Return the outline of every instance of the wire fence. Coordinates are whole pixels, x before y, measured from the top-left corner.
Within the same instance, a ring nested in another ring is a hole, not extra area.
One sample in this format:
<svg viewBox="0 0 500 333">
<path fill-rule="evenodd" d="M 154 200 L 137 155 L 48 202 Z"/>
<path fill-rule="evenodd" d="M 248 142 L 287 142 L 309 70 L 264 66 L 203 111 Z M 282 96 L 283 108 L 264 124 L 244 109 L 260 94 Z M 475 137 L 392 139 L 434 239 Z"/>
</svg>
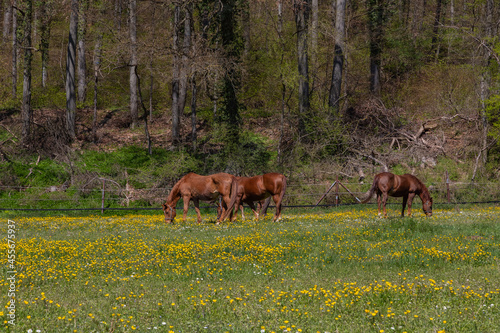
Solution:
<svg viewBox="0 0 500 333">
<path fill-rule="evenodd" d="M 148 188 L 136 189 L 128 186 L 121 187 L 115 183 L 110 183 L 103 179 L 101 188 L 89 188 L 39 187 L 0 186 L 0 211 L 52 211 L 99 211 L 103 212 L 109 210 L 161 210 L 161 205 L 165 200 L 171 188 Z M 365 196 L 372 184 L 342 181 L 337 180 L 332 183 L 289 183 L 283 203 L 284 207 L 296 208 L 325 207 L 351 205 L 359 203 Z M 459 204 L 500 203 L 500 194 L 499 183 L 455 182 L 445 181 L 440 183 L 429 184 L 428 187 L 435 205 L 446 204 Z M 388 204 L 401 203 L 401 198 L 390 198 Z M 215 203 L 206 203 L 200 208 L 210 208 L 215 207 Z M 376 203 L 375 196 L 371 199 L 371 203 Z M 415 200 L 417 206 L 420 200 Z"/>
</svg>

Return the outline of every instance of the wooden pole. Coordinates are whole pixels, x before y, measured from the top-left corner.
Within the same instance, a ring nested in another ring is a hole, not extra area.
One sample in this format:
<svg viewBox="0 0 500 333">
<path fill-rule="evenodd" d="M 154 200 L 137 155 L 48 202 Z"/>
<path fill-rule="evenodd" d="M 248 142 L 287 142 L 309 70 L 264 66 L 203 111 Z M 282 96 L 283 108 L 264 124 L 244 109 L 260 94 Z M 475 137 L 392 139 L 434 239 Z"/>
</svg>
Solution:
<svg viewBox="0 0 500 333">
<path fill-rule="evenodd" d="M 361 200 L 354 195 L 343 183 L 339 182 L 342 187 L 350 194 L 360 203 L 361 203 Z"/>
<path fill-rule="evenodd" d="M 451 202 L 450 193 L 449 183 L 450 183 L 448 171 L 446 170 L 445 174 L 446 180 L 447 196 L 447 202 L 449 203 Z"/>
<path fill-rule="evenodd" d="M 324 198 L 330 191 L 335 185 L 337 182 L 336 180 L 323 195 L 318 201 L 315 206 L 316 207 Z"/>
<path fill-rule="evenodd" d="M 104 208 L 105 192 L 105 179 L 102 179 L 102 195 L 101 210 L 101 214 L 105 213 L 104 212 Z"/>
<path fill-rule="evenodd" d="M 335 205 L 338 206 L 339 204 L 339 187 L 338 174 L 336 177 L 336 181 L 335 198 Z"/>
</svg>

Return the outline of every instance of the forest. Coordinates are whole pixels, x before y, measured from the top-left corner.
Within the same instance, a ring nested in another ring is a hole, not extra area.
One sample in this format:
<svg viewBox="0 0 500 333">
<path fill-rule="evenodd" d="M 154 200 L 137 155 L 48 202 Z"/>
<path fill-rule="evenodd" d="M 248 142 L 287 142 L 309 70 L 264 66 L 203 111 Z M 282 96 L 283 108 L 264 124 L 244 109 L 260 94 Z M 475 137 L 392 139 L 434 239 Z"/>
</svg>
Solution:
<svg viewBox="0 0 500 333">
<path fill-rule="evenodd" d="M 52 186 L 58 190 L 72 188 L 81 196 L 105 178 L 122 188 L 167 188 L 189 170 L 202 174 L 228 172 L 239 176 L 274 171 L 282 172 L 293 181 L 328 183 L 337 176 L 359 182 L 382 170 L 415 173 L 432 182 L 442 181 L 444 170 L 456 181 L 497 181 L 500 175 L 500 2 L 496 0 L 351 0 L 185 0 L 1 0 L 0 7 L 1 18 L 0 115 L 0 182 L 2 197 L 11 196 L 10 190 Z"/>
</svg>

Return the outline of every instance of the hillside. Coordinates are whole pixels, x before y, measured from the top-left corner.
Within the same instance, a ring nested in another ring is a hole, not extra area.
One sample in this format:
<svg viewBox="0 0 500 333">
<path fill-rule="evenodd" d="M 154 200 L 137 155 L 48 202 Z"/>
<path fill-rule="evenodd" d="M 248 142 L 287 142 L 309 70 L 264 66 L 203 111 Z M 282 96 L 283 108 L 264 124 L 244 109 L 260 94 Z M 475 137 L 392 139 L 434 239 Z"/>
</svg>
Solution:
<svg viewBox="0 0 500 333">
<path fill-rule="evenodd" d="M 290 195 L 290 203 L 311 202 L 299 193 L 315 196 L 339 177 L 363 192 L 375 173 L 384 170 L 417 175 L 441 191 L 446 172 L 454 183 L 472 184 L 498 182 L 500 171 L 499 123 L 500 93 L 498 42 L 498 9 L 489 1 L 478 3 L 408 2 L 402 7 L 393 2 L 348 2 L 343 17 L 341 7 L 332 10 L 332 2 L 288 2 L 269 0 L 256 2 L 236 1 L 138 2 L 136 11 L 121 1 L 92 3 L 80 10 L 79 47 L 73 60 L 69 51 L 70 2 L 57 0 L 37 3 L 31 10 L 24 1 L 16 22 L 2 6 L 4 19 L 0 66 L 0 184 L 5 190 L 1 195 L 12 205 L 37 206 L 37 195 L 68 200 L 98 200 L 103 179 L 114 185 L 117 206 L 132 201 L 123 191 L 136 190 L 137 205 L 156 205 L 176 180 L 189 171 L 205 174 L 224 171 L 239 175 L 252 175 L 272 171 L 282 172 L 289 178 L 297 197 Z M 75 122 L 67 115 L 66 82 L 75 81 L 69 104 L 75 106 Z M 341 80 L 334 84 L 334 65 L 341 63 Z M 147 133 L 151 141 L 152 154 L 148 153 Z M 193 118 L 197 141 L 192 142 Z M 54 193 L 45 194 L 47 188 L 60 189 Z M 338 99 L 330 100 L 335 86 Z M 148 113 L 146 133 L 144 113 Z M 479 194 L 474 188 L 469 197 Z"/>
</svg>

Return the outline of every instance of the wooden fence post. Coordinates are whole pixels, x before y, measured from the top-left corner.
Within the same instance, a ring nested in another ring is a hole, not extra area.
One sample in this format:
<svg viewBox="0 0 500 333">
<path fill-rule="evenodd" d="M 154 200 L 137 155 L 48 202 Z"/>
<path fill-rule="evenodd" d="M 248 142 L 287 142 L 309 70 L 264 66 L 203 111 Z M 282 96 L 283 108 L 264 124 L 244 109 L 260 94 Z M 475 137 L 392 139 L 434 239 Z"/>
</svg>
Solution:
<svg viewBox="0 0 500 333">
<path fill-rule="evenodd" d="M 447 202 L 449 203 L 451 202 L 450 193 L 449 183 L 450 183 L 448 171 L 446 170 L 445 174 L 446 180 L 447 197 Z"/>
<path fill-rule="evenodd" d="M 335 205 L 338 206 L 339 204 L 339 184 L 338 175 L 336 176 L 336 180 L 335 197 Z"/>
<path fill-rule="evenodd" d="M 104 212 L 104 208 L 105 192 L 105 179 L 102 179 L 102 195 L 101 210 L 101 214 L 105 213 Z"/>
</svg>

